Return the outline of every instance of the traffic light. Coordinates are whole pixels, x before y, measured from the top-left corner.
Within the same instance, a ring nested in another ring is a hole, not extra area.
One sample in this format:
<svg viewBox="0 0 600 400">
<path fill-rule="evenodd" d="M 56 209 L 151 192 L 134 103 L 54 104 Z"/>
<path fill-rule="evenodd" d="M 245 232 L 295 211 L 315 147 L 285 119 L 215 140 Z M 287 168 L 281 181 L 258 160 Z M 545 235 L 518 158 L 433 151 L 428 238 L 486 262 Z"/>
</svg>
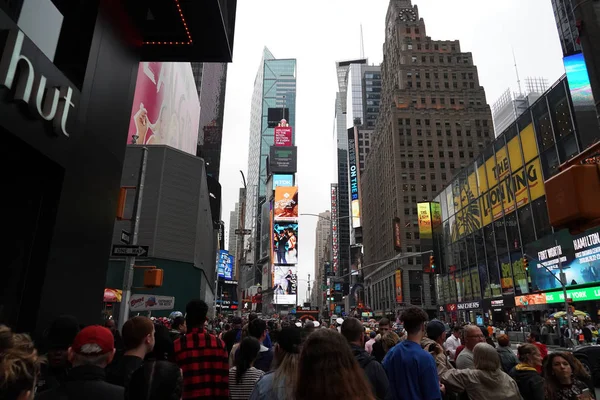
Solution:
<svg viewBox="0 0 600 400">
<path fill-rule="evenodd" d="M 523 257 L 523 267 L 526 272 L 528 272 L 528 261 L 526 257 Z"/>
<path fill-rule="evenodd" d="M 429 260 L 429 266 L 431 270 L 431 271 L 435 273 L 435 259 L 434 255 L 430 255 Z"/>
</svg>

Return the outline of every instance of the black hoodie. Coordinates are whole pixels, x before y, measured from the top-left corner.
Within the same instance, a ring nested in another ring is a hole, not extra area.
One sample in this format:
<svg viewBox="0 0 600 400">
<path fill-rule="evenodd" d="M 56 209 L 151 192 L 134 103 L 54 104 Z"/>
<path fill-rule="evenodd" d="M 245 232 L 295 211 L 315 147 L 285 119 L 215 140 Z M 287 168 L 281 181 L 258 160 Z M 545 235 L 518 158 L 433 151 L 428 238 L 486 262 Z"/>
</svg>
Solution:
<svg viewBox="0 0 600 400">
<path fill-rule="evenodd" d="M 519 388 L 520 393 L 524 400 L 544 400 L 544 378 L 532 367 L 522 364 L 517 364 L 510 372 L 509 374 L 516 382 Z"/>
<path fill-rule="evenodd" d="M 389 382 L 385 371 L 380 363 L 362 347 L 354 344 L 350 344 L 352 353 L 359 365 L 365 372 L 367 378 L 371 385 L 373 394 L 380 400 L 386 399 L 389 394 Z"/>
</svg>

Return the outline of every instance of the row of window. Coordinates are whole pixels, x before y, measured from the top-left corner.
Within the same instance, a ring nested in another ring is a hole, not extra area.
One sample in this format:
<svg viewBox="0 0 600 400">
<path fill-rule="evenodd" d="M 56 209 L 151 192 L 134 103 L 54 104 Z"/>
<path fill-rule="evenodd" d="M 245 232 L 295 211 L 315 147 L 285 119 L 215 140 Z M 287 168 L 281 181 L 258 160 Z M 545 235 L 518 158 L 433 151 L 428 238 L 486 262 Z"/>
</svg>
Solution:
<svg viewBox="0 0 600 400">
<path fill-rule="evenodd" d="M 417 189 L 417 185 L 415 184 L 402 184 L 403 192 L 415 192 Z M 428 190 L 428 185 L 426 184 L 421 184 L 419 189 L 423 192 L 427 192 Z M 433 184 L 431 186 L 431 192 L 436 193 L 437 193 L 437 185 Z M 426 198 L 426 195 L 422 197 Z"/>
<path fill-rule="evenodd" d="M 448 104 L 445 97 L 435 97 L 431 96 L 429 104 L 426 100 L 426 97 L 420 97 L 420 103 L 418 98 L 414 97 L 412 99 L 412 103 L 414 106 L 421 105 L 430 105 L 437 109 L 441 107 L 437 107 L 438 104 L 443 106 L 447 104 L 453 106 L 457 105 L 462 107 L 459 108 L 464 108 L 465 102 L 462 98 L 457 100 L 453 97 L 449 98 Z M 471 97 L 468 102 L 469 106 L 472 107 L 476 105 L 479 106 L 486 106 L 485 102 L 480 98 L 474 99 Z M 402 100 L 399 101 L 402 103 Z"/>
<path fill-rule="evenodd" d="M 425 50 L 448 51 L 452 51 L 454 52 L 458 50 L 455 44 L 448 45 L 435 43 L 431 44 L 430 43 L 426 43 L 421 46 L 421 44 L 418 44 L 419 51 L 422 47 Z M 420 27 L 406 27 L 406 34 L 416 33 L 414 34 L 420 34 Z M 420 37 L 414 38 L 418 41 L 420 41 Z M 406 39 L 409 41 L 412 39 L 408 38 Z"/>
<path fill-rule="evenodd" d="M 429 56 L 422 55 L 420 58 L 420 64 L 453 64 L 453 63 L 460 64 L 465 64 L 470 65 L 470 61 L 468 57 L 458 56 L 451 56 L 449 55 L 445 57 L 441 55 L 437 57 L 437 63 L 436 62 L 436 57 L 431 55 Z M 416 56 L 411 56 L 411 62 L 414 64 L 419 62 L 419 58 Z M 406 50 L 412 50 L 412 46 L 413 45 L 409 44 L 406 46 Z M 401 61 L 402 65 L 406 63 Z M 404 60 L 403 56 L 400 60 Z"/>
<path fill-rule="evenodd" d="M 440 83 L 436 81 L 433 85 L 429 81 L 425 83 L 425 89 L 440 89 Z M 417 88 L 422 88 L 421 82 L 418 80 L 414 86 L 412 81 L 408 81 L 406 84 L 406 88 L 411 89 L 414 87 Z M 462 81 L 462 89 L 475 89 L 475 82 L 466 82 Z M 452 89 L 459 89 L 458 82 L 452 82 Z M 450 89 L 450 82 L 444 82 L 444 89 Z"/>
<path fill-rule="evenodd" d="M 444 80 L 448 80 L 451 75 L 453 81 L 457 81 L 458 74 L 455 72 L 443 72 L 441 76 L 443 76 Z M 474 73 L 470 72 L 461 72 L 461 76 L 462 80 L 474 80 Z M 441 78 L 439 72 L 433 72 L 433 74 L 429 72 L 424 72 L 425 79 L 431 79 L 431 75 L 435 80 Z M 416 81 L 420 81 L 421 76 L 421 72 L 416 72 L 408 71 L 407 74 L 407 78 L 415 77 Z"/>
<path fill-rule="evenodd" d="M 431 120 L 427 118 L 423 119 L 423 120 L 419 118 L 415 118 L 414 121 L 415 125 L 418 126 L 422 125 L 422 121 L 425 126 L 431 126 Z M 398 125 L 403 126 L 403 125 L 410 126 L 411 124 L 411 118 L 398 118 Z M 488 120 L 483 120 L 475 119 L 474 123 L 476 127 L 482 126 L 483 127 L 488 127 Z M 448 128 L 452 125 L 449 121 L 445 121 L 444 124 L 445 127 Z M 462 126 L 460 122 L 455 122 L 455 126 L 458 130 Z M 437 120 L 435 122 L 436 127 L 441 127 L 441 121 Z M 471 121 L 466 121 L 463 123 L 467 126 L 471 126 Z"/>
<path fill-rule="evenodd" d="M 426 142 L 422 140 L 417 140 L 417 146 L 421 147 L 426 143 L 427 147 L 430 148 L 433 146 L 433 140 L 426 140 Z M 463 141 L 458 139 L 457 144 L 459 148 L 463 148 Z M 448 139 L 446 142 L 448 147 L 452 147 L 453 143 L 451 139 Z M 442 139 L 437 141 L 438 147 L 443 147 L 444 143 Z M 406 139 L 406 145 L 411 146 L 412 146 L 412 141 L 409 137 L 409 139 Z M 467 147 L 472 149 L 473 145 L 472 141 L 467 141 Z M 451 136 L 451 133 L 447 133 L 448 136 Z M 401 133 L 400 136 L 404 136 Z"/>
</svg>

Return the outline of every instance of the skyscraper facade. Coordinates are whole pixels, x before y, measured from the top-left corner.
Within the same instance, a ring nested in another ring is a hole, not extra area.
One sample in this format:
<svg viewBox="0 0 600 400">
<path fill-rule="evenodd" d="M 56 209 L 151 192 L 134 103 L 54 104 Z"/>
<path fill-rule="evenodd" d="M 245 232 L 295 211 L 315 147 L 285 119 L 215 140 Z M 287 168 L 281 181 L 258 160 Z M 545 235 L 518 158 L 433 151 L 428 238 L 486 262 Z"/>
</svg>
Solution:
<svg viewBox="0 0 600 400">
<path fill-rule="evenodd" d="M 234 210 L 230 212 L 229 228 L 228 235 L 228 241 L 227 248 L 231 254 L 236 255 L 238 240 L 239 235 L 236 235 L 235 231 L 239 228 L 239 223 L 240 203 L 236 202 Z"/>
<path fill-rule="evenodd" d="M 483 87 L 479 85 L 477 69 L 470 52 L 462 52 L 458 41 L 437 41 L 427 36 L 424 21 L 419 15 L 417 6 L 412 6 L 411 0 L 391 0 L 386 17 L 386 35 L 382 68 L 382 86 L 380 111 L 362 179 L 362 202 L 363 240 L 366 265 L 394 259 L 400 251 L 402 257 L 363 271 L 367 290 L 367 302 L 378 314 L 393 314 L 405 304 L 415 304 L 434 310 L 434 286 L 429 274 L 422 273 L 417 214 L 417 202 L 433 198 L 452 177 L 453 173 L 468 164 L 493 138 L 492 118 Z M 399 280 L 395 280 L 395 273 L 398 269 L 402 270 L 400 287 L 393 289 Z"/>
<path fill-rule="evenodd" d="M 326 248 L 328 245 L 330 239 L 331 219 L 331 211 L 328 211 L 320 213 L 315 232 L 314 276 L 315 280 L 310 300 L 313 305 L 322 307 L 323 303 L 322 289 L 323 283 L 323 279 L 325 275 L 325 263 L 330 261 L 329 258 L 325 258 L 327 255 Z"/>
<path fill-rule="evenodd" d="M 562 49 L 564 55 L 572 54 L 581 51 L 581 46 L 578 39 L 579 35 L 575 14 L 573 9 L 572 0 L 551 0 L 558 31 Z"/>
<path fill-rule="evenodd" d="M 260 283 L 262 279 L 261 273 L 262 269 L 261 265 L 265 262 L 260 246 L 260 235 L 262 223 L 269 223 L 269 220 L 262 221 L 261 208 L 266 199 L 268 174 L 267 169 L 267 163 L 270 147 L 274 145 L 274 129 L 273 121 L 284 116 L 291 128 L 295 128 L 296 104 L 296 59 L 277 59 L 268 49 L 264 47 L 263 56 L 255 80 L 251 106 L 251 113 L 249 147 L 246 202 L 246 229 L 251 229 L 252 233 L 248 242 L 245 247 L 249 255 L 245 262 L 252 263 L 254 267 L 246 269 L 246 273 L 255 274 L 254 284 Z M 252 282 L 251 278 L 246 277 L 245 282 Z M 292 144 L 295 143 L 295 132 L 292 138 Z"/>
</svg>

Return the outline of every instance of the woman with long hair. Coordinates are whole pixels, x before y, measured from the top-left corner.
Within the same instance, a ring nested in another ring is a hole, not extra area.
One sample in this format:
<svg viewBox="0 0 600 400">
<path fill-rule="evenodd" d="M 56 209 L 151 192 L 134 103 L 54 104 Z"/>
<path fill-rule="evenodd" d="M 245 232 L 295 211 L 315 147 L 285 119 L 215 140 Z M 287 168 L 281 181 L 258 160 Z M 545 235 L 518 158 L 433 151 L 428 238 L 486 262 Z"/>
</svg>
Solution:
<svg viewBox="0 0 600 400">
<path fill-rule="evenodd" d="M 465 392 L 470 400 L 521 400 L 518 387 L 516 383 L 509 375 L 502 371 L 500 363 L 500 358 L 494 347 L 485 343 L 478 343 L 474 348 L 473 352 L 474 364 L 475 369 L 449 369 L 440 376 L 440 381 L 445 385 L 447 390 L 460 393 Z"/>
<path fill-rule="evenodd" d="M 586 382 L 590 378 L 589 376 L 579 361 L 569 353 L 563 352 L 549 354 L 544 364 L 543 373 L 545 380 L 545 396 L 546 400 L 580 400 L 595 399 L 595 395 Z"/>
<path fill-rule="evenodd" d="M 544 400 L 544 378 L 537 372 L 537 368 L 542 365 L 542 358 L 539 349 L 534 345 L 529 343 L 519 346 L 518 351 L 518 356 L 519 362 L 516 366 L 512 368 L 509 374 L 517 383 L 520 393 L 524 400 Z"/>
<path fill-rule="evenodd" d="M 241 341 L 237 355 L 235 357 L 235 366 L 230 369 L 229 376 L 229 385 L 230 399 L 235 400 L 248 400 L 256 383 L 265 373 L 253 366 L 260 350 L 260 343 L 256 338 L 248 336 Z"/>
<path fill-rule="evenodd" d="M 183 378 L 181 370 L 177 364 L 162 360 L 156 361 L 147 361 L 133 373 L 130 381 L 126 389 L 125 400 L 177 400 L 181 399 L 183 388 Z"/>
<path fill-rule="evenodd" d="M 0 399 L 7 400 L 28 400 L 33 399 L 35 391 L 36 381 L 40 368 L 40 361 L 36 350 L 32 342 L 27 335 L 15 335 L 6 326 L 0 326 Z"/>
<path fill-rule="evenodd" d="M 319 398 L 357 400 L 374 400 L 371 388 L 365 377 L 365 373 L 359 366 L 351 352 L 347 342 L 343 336 L 331 330 L 321 329 L 310 335 L 304 343 L 300 357 L 298 368 L 298 380 L 296 384 L 295 400 L 314 400 Z"/>
<path fill-rule="evenodd" d="M 249 400 L 280 400 L 293 399 L 297 378 L 298 365 L 300 349 L 302 341 L 302 329 L 294 327 L 287 326 L 282 328 L 278 335 L 278 340 L 274 347 L 274 358 L 272 366 L 272 371 L 262 377 L 258 382 Z"/>
</svg>

